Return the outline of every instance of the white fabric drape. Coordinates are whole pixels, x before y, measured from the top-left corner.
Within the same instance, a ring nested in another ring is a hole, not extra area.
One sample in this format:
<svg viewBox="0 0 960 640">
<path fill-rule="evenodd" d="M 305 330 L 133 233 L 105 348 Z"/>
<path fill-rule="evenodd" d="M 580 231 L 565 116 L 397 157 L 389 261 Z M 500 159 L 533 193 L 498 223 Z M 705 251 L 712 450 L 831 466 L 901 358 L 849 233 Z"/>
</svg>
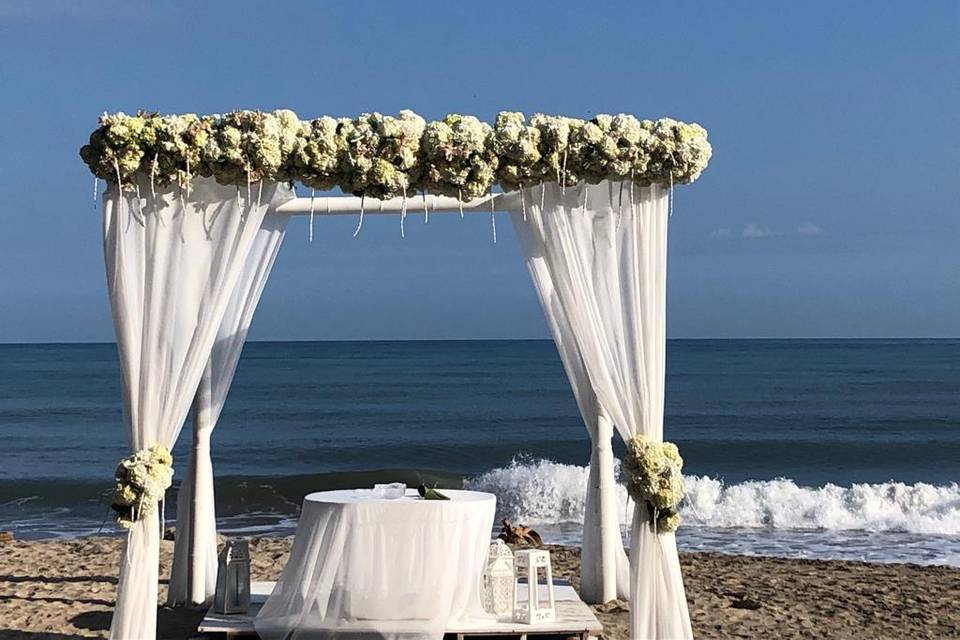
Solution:
<svg viewBox="0 0 960 640">
<path fill-rule="evenodd" d="M 128 192 L 120 196 L 114 188 L 104 198 L 103 220 L 104 250 L 108 285 L 121 370 L 124 417 L 130 448 L 135 451 L 160 443 L 172 449 L 183 424 L 247 256 L 270 203 L 288 190 L 283 186 L 254 184 L 251 191 L 219 186 L 213 179 L 197 178 L 191 190 L 165 189 L 154 198 L 149 184 L 140 185 L 144 198 Z M 158 587 L 159 519 L 156 510 L 131 528 L 122 551 L 117 600 L 109 637 L 124 640 L 155 637 Z"/>
<path fill-rule="evenodd" d="M 541 252 L 526 251 L 527 247 L 539 245 L 532 226 L 526 223 L 521 212 L 513 215 L 514 228 L 525 252 L 526 263 L 582 417 L 591 439 L 591 457 L 586 494 L 581 556 L 581 598 L 590 603 L 603 603 L 613 599 L 629 597 L 629 573 L 628 560 L 620 536 L 612 446 L 612 426 L 606 416 L 601 420 L 600 410 L 568 319 L 552 282 L 550 268 Z M 531 198 L 538 203 L 539 189 L 531 189 L 524 202 Z"/>
<path fill-rule="evenodd" d="M 665 304 L 668 208 L 668 190 L 660 184 L 640 188 L 628 182 L 606 182 L 563 189 L 554 183 L 528 190 L 526 212 L 512 212 L 527 263 L 543 262 L 537 269 L 548 275 L 557 301 L 574 340 L 601 413 L 607 415 L 625 440 L 638 433 L 662 441 L 666 342 Z M 631 639 L 687 639 L 692 635 L 674 534 L 655 534 L 646 522 L 644 509 L 636 508 L 632 524 L 630 561 L 631 609 Z M 539 206 L 542 187 L 544 207 Z"/>
<path fill-rule="evenodd" d="M 221 414 L 233 379 L 253 316 L 283 240 L 289 216 L 269 212 L 264 218 L 251 247 L 219 328 L 208 365 L 210 373 L 209 406 L 205 407 L 208 418 L 198 430 L 195 422 L 194 442 L 185 474 L 182 478 L 177 500 L 177 532 L 167 600 L 168 605 L 197 604 L 208 601 L 214 594 L 218 567 L 213 472 L 210 454 L 210 438 Z M 194 553 L 200 555 L 191 573 L 190 540 L 195 528 L 199 544 Z M 201 516 L 199 522 L 193 523 L 193 503 L 195 494 Z M 283 198 L 279 194 L 272 204 L 276 206 Z"/>
</svg>

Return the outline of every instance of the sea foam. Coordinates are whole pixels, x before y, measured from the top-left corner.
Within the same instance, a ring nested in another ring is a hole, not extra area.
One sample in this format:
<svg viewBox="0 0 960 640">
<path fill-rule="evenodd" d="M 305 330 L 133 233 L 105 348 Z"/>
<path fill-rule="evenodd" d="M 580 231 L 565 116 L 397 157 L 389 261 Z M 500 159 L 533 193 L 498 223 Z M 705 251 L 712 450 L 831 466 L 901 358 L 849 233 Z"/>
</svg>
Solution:
<svg viewBox="0 0 960 640">
<path fill-rule="evenodd" d="M 913 484 L 890 482 L 844 486 L 829 484 L 817 487 L 800 486 L 790 479 L 760 480 L 726 484 L 721 480 L 704 476 L 687 476 L 687 499 L 681 511 L 685 525 L 715 528 L 738 528 L 887 531 L 932 535 L 960 535 L 960 486 L 956 483 L 940 486 L 920 482 Z M 577 523 L 583 521 L 587 468 L 544 460 L 518 460 L 506 467 L 495 469 L 466 480 L 466 488 L 497 494 L 501 516 L 526 523 Z M 622 523 L 628 522 L 633 513 L 624 486 L 617 484 L 618 515 Z"/>
</svg>

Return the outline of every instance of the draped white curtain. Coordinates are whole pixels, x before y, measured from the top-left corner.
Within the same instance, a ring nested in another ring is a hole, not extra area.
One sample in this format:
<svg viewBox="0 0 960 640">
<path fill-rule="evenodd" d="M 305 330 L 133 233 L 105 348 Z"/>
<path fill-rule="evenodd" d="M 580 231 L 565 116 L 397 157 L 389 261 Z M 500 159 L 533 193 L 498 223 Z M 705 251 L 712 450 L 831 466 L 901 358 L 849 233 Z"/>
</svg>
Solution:
<svg viewBox="0 0 960 640">
<path fill-rule="evenodd" d="M 194 406 L 194 411 L 206 411 L 206 419 L 194 424 L 194 442 L 185 474 L 182 478 L 177 500 L 177 532 L 167 600 L 168 605 L 205 603 L 214 595 L 218 567 L 213 472 L 210 450 L 210 438 L 222 412 L 256 308 L 282 243 L 289 216 L 269 212 L 264 218 L 251 247 L 217 333 L 208 365 L 210 385 L 200 397 L 206 406 Z M 190 558 L 190 539 L 195 539 L 197 559 Z M 198 521 L 193 521 L 194 509 L 201 515 Z M 283 199 L 281 193 L 272 204 L 276 205 Z"/>
<path fill-rule="evenodd" d="M 665 304 L 668 208 L 668 190 L 661 185 L 638 187 L 628 182 L 605 182 L 566 188 L 553 184 L 527 189 L 526 221 L 522 211 L 512 212 L 523 251 L 543 301 L 548 289 L 551 311 L 547 312 L 559 344 L 571 337 L 599 408 L 600 422 L 607 416 L 625 440 L 638 433 L 662 441 L 666 342 Z M 632 522 L 630 559 L 631 635 L 633 639 L 686 639 L 692 635 L 674 534 L 655 534 L 647 524 L 643 508 L 636 508 Z M 560 347 L 568 373 L 579 375 L 571 347 Z M 571 378 L 582 412 L 590 404 L 583 401 L 585 382 Z M 540 287 L 548 279 L 552 288 Z"/>
<path fill-rule="evenodd" d="M 147 197 L 110 190 L 104 200 L 103 225 L 106 272 L 121 370 L 124 417 L 130 449 L 139 450 L 160 443 L 172 449 L 183 424 L 244 265 L 270 203 L 289 196 L 287 187 L 254 183 L 251 190 L 219 186 L 211 179 L 197 178 L 189 192 L 173 187 L 153 195 L 150 186 L 144 183 L 139 191 Z M 158 587 L 159 519 L 156 510 L 131 528 L 122 551 L 119 584 L 110 637 L 116 639 L 155 638 Z"/>
<path fill-rule="evenodd" d="M 612 425 L 606 415 L 602 415 L 568 319 L 552 282 L 551 271 L 542 252 L 533 249 L 541 244 L 533 226 L 524 221 L 523 213 L 513 213 L 514 227 L 525 255 L 525 260 L 584 422 L 591 439 L 591 455 L 585 505 L 585 513 L 581 551 L 581 597 L 589 603 L 603 603 L 618 598 L 629 598 L 629 572 L 628 561 L 620 535 L 612 445 Z M 533 188 L 524 199 L 539 202 L 540 189 Z"/>
</svg>

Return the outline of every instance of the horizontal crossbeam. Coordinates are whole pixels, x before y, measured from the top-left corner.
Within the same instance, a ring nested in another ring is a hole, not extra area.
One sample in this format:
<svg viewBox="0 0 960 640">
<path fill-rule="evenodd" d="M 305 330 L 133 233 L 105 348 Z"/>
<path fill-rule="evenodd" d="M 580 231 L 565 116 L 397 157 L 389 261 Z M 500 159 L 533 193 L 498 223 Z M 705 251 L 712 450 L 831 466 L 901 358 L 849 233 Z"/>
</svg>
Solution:
<svg viewBox="0 0 960 640">
<path fill-rule="evenodd" d="M 298 197 L 279 206 L 276 212 L 291 215 L 302 215 L 309 214 L 312 208 L 316 215 L 339 215 L 358 214 L 362 209 L 365 215 L 374 214 L 398 214 L 405 210 L 411 215 L 423 212 L 425 208 L 431 213 L 457 213 L 461 210 L 465 213 L 491 213 L 491 200 L 495 211 L 503 211 L 516 208 L 520 203 L 520 196 L 518 192 L 498 193 L 461 203 L 456 198 L 432 195 L 407 197 L 404 204 L 404 198 L 399 197 L 383 200 L 351 196 Z"/>
</svg>

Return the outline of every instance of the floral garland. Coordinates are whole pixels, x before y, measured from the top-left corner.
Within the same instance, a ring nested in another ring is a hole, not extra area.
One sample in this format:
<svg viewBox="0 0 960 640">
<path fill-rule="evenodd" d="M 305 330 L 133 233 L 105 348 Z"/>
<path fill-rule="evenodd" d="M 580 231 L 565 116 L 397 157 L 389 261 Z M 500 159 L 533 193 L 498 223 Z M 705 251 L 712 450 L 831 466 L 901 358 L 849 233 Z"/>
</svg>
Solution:
<svg viewBox="0 0 960 640">
<path fill-rule="evenodd" d="M 171 484 L 173 474 L 172 463 L 173 459 L 167 448 L 160 444 L 141 450 L 121 460 L 115 472 L 116 482 L 111 508 L 116 512 L 116 523 L 127 530 L 135 523 L 152 512 Z"/>
<path fill-rule="evenodd" d="M 583 180 L 592 184 L 605 180 L 632 180 L 638 184 L 694 182 L 707 166 L 712 150 L 703 127 L 670 119 L 640 120 L 630 115 L 599 115 L 591 120 L 536 114 L 528 122 L 521 112 L 501 112 L 492 127 L 472 116 L 452 114 L 430 124 L 412 111 L 404 110 L 396 117 L 367 112 L 354 119 L 326 117 L 303 122 L 289 109 L 272 112 L 238 111 L 222 115 L 200 116 L 193 114 L 163 116 L 141 111 L 137 115 L 105 114 L 79 154 L 95 176 L 134 191 L 145 178 L 154 187 L 175 184 L 188 187 L 193 176 L 213 177 L 221 184 L 238 186 L 257 181 L 299 181 L 314 190 L 328 190 L 336 186 L 348 193 L 382 199 L 421 192 L 470 199 L 487 194 L 497 182 L 506 192 L 550 181 L 571 186 Z"/>
<path fill-rule="evenodd" d="M 685 494 L 685 486 L 682 474 L 683 461 L 675 444 L 668 442 L 654 442 L 642 435 L 636 435 L 627 442 L 627 452 L 623 462 L 623 468 L 626 474 L 628 494 L 639 504 L 646 504 L 650 519 L 650 524 L 657 533 L 675 532 L 680 524 L 679 505 Z"/>
</svg>

